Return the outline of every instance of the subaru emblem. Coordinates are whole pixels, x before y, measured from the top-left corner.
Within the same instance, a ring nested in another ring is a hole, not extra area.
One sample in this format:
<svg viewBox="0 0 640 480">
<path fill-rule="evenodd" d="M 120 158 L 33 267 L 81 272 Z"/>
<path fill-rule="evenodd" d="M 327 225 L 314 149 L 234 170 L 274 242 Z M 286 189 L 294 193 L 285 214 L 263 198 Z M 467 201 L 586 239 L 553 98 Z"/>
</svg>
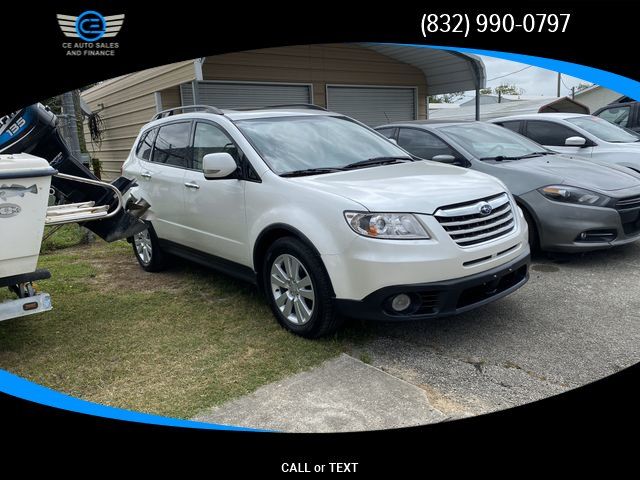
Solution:
<svg viewBox="0 0 640 480">
<path fill-rule="evenodd" d="M 488 203 L 485 203 L 480 206 L 480 214 L 484 216 L 490 215 L 491 214 L 493 210 L 492 206 Z"/>
</svg>

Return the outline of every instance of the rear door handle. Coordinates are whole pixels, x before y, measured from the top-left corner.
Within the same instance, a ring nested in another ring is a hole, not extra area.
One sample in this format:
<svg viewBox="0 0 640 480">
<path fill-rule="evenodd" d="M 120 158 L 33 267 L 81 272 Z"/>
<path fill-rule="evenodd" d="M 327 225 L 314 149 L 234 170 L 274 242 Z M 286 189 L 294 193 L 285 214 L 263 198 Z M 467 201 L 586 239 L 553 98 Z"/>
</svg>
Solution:
<svg viewBox="0 0 640 480">
<path fill-rule="evenodd" d="M 198 189 L 200 188 L 199 185 L 198 185 L 194 183 L 184 183 L 184 186 L 188 188 L 194 189 Z"/>
<path fill-rule="evenodd" d="M 151 173 L 147 172 L 143 172 L 142 174 L 141 172 L 141 177 L 146 179 L 150 179 L 152 177 Z"/>
</svg>

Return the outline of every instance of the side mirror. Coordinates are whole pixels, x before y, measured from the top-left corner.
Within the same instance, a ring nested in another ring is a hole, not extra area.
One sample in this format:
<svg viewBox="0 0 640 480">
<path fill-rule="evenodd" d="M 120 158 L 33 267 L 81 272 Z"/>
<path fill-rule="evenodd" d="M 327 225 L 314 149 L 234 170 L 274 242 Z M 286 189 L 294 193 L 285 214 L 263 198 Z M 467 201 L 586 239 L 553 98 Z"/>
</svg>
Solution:
<svg viewBox="0 0 640 480">
<path fill-rule="evenodd" d="M 205 179 L 216 179 L 225 178 L 234 173 L 238 169 L 236 162 L 230 154 L 225 152 L 220 152 L 218 153 L 212 153 L 208 154 L 203 157 L 203 171 Z"/>
<path fill-rule="evenodd" d="M 572 136 L 574 137 L 570 137 L 565 140 L 565 146 L 569 146 L 582 147 L 586 146 L 587 142 L 587 141 L 584 137 L 576 136 Z"/>
<path fill-rule="evenodd" d="M 434 161 L 447 164 L 454 164 L 459 163 L 457 159 L 452 155 L 447 154 L 443 154 L 439 155 L 433 156 L 431 160 Z"/>
</svg>

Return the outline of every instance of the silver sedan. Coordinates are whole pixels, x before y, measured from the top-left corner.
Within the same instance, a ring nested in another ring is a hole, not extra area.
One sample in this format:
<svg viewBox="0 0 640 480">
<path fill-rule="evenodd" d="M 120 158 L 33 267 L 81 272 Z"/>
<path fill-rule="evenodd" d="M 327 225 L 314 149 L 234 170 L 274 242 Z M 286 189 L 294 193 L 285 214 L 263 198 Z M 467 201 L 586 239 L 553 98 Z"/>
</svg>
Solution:
<svg viewBox="0 0 640 480">
<path fill-rule="evenodd" d="M 607 248 L 640 239 L 640 173 L 625 167 L 557 154 L 523 136 L 496 125 L 481 122 L 427 121 L 386 124 L 376 129 L 413 155 L 422 159 L 454 164 L 493 175 L 502 181 L 512 193 L 528 220 L 531 245 L 547 251 L 584 251 Z"/>
</svg>

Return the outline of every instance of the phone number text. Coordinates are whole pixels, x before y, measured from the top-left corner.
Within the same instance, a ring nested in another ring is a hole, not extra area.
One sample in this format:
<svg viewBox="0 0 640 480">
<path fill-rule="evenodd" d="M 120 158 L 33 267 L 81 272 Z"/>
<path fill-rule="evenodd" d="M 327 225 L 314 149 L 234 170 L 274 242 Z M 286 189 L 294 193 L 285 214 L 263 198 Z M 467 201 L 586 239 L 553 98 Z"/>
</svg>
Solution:
<svg viewBox="0 0 640 480">
<path fill-rule="evenodd" d="M 448 14 L 424 13 L 421 20 L 421 28 L 423 36 L 428 38 L 429 34 L 440 33 L 459 33 L 467 37 L 472 33 L 490 33 L 522 31 L 528 33 L 541 33 L 545 32 L 554 33 L 562 33 L 566 31 L 571 17 L 571 13 L 529 13 L 520 17 L 510 14 L 482 14 L 472 15 L 465 13 Z"/>
</svg>

